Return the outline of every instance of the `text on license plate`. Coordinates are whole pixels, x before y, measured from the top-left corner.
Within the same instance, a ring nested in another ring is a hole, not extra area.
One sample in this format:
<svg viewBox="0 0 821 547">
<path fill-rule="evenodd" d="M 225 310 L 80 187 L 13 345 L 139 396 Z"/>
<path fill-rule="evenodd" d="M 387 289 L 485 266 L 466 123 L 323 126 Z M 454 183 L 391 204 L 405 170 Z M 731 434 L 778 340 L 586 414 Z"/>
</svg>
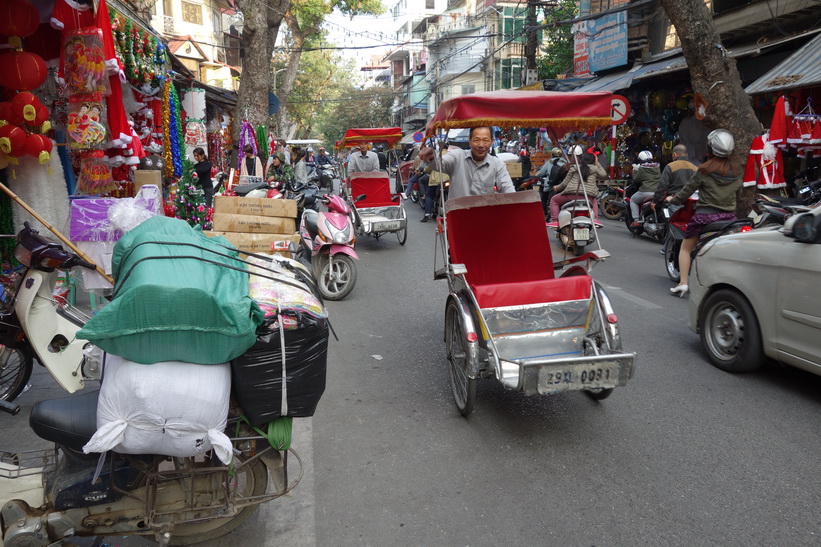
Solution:
<svg viewBox="0 0 821 547">
<path fill-rule="evenodd" d="M 565 367 L 553 367 L 541 369 L 539 373 L 539 392 L 546 393 L 568 390 L 604 387 L 613 387 L 618 384 L 619 372 L 618 365 L 610 363 L 599 363 L 601 364 L 577 365 L 569 365 Z"/>
<path fill-rule="evenodd" d="M 375 227 L 379 230 L 395 230 L 400 228 L 400 221 L 396 220 L 398 221 L 381 222 Z"/>
<path fill-rule="evenodd" d="M 574 240 L 589 240 L 589 229 L 585 228 L 577 228 L 573 230 L 573 236 Z"/>
</svg>

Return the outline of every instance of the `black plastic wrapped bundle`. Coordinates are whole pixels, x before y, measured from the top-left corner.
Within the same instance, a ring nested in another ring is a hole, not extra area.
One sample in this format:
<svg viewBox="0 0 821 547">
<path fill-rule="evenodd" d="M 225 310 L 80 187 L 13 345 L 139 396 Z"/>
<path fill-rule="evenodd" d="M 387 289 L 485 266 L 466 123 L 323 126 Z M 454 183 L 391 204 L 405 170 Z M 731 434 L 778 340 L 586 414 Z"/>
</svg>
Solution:
<svg viewBox="0 0 821 547">
<path fill-rule="evenodd" d="M 267 330 L 264 324 L 257 332 L 257 341 L 246 353 L 231 362 L 233 388 L 238 402 L 252 425 L 261 426 L 284 415 L 294 417 L 308 417 L 313 415 L 325 388 L 326 376 L 327 348 L 329 335 L 327 320 L 314 318 L 303 315 L 298 320 L 299 328 L 284 331 L 287 404 L 287 412 L 282 414 L 282 358 L 280 330 L 275 326 Z"/>
</svg>

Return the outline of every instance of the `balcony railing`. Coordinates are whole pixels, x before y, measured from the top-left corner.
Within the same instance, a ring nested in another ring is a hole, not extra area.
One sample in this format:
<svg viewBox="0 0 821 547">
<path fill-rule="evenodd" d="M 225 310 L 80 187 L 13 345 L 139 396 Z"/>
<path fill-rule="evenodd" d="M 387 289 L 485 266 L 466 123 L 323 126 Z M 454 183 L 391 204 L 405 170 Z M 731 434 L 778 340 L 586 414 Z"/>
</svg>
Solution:
<svg viewBox="0 0 821 547">
<path fill-rule="evenodd" d="M 411 107 L 403 107 L 401 111 L 401 115 L 402 119 L 406 121 L 412 119 L 426 119 L 428 111 L 427 108 Z"/>
</svg>

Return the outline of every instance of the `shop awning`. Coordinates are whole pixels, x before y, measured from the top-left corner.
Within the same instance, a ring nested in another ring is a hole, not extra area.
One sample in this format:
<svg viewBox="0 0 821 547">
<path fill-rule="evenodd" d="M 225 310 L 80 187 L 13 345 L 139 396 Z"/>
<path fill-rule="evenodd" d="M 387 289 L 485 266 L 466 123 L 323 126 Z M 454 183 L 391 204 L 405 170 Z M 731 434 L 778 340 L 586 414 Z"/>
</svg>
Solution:
<svg viewBox="0 0 821 547">
<path fill-rule="evenodd" d="M 628 71 L 605 75 L 593 81 L 575 89 L 575 91 L 589 92 L 590 91 L 609 91 L 613 92 L 629 88 L 635 80 L 639 79 L 649 72 L 656 70 L 661 70 L 673 65 L 675 63 L 681 63 L 681 67 L 674 70 L 686 69 L 686 64 L 682 56 L 652 63 L 637 64 Z"/>
<path fill-rule="evenodd" d="M 801 87 L 821 86 L 821 34 L 799 49 L 779 64 L 750 85 L 745 90 L 748 95 L 789 89 Z"/>
</svg>

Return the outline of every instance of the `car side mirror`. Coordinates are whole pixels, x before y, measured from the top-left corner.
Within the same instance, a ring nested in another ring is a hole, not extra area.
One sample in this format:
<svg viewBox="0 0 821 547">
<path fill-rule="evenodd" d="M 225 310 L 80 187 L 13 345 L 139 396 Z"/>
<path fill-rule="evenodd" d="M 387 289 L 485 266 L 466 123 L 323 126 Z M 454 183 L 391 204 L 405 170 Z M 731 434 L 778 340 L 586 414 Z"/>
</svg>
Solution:
<svg viewBox="0 0 821 547">
<path fill-rule="evenodd" d="M 367 195 L 365 194 L 361 194 L 356 197 L 354 201 L 358 202 L 361 201 L 365 200 L 367 197 Z"/>
<path fill-rule="evenodd" d="M 821 217 L 815 215 L 811 213 L 802 213 L 793 217 L 786 222 L 784 231 L 791 234 L 793 238 L 800 242 L 809 243 L 817 243 L 821 237 Z"/>
</svg>

